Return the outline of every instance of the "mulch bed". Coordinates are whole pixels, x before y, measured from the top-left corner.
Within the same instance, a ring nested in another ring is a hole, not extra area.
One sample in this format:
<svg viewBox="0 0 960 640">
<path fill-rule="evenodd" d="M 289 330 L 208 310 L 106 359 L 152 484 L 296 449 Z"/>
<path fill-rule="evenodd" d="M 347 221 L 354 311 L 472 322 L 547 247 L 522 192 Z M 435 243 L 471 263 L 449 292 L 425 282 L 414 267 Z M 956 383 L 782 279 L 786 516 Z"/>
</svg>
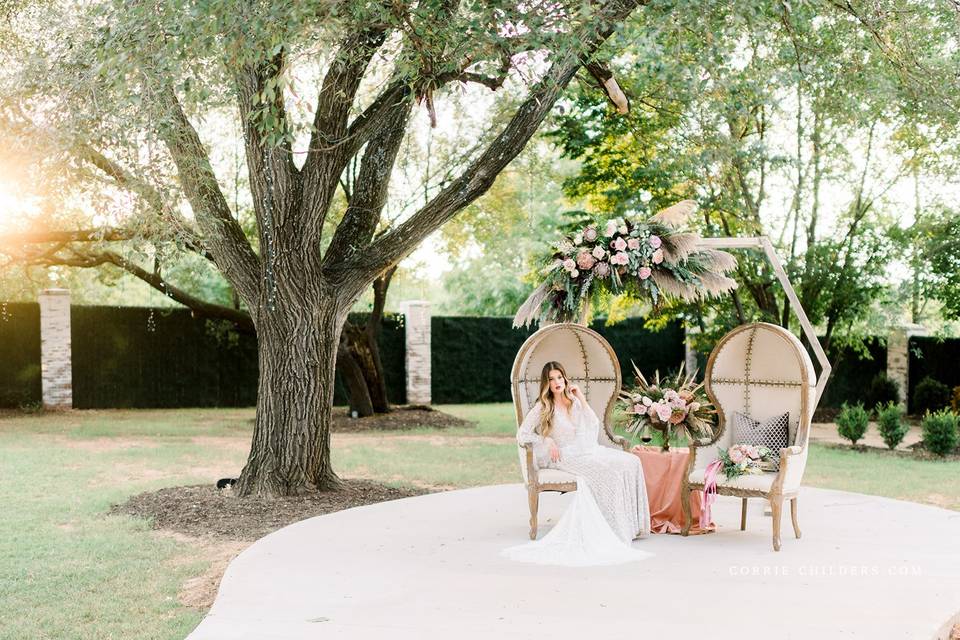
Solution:
<svg viewBox="0 0 960 640">
<path fill-rule="evenodd" d="M 440 429 L 454 427 L 474 427 L 475 423 L 462 419 L 424 405 L 395 405 L 389 413 L 360 418 L 351 418 L 346 407 L 333 407 L 332 432 L 351 433 L 382 430 L 383 431 L 406 430 L 422 427 L 436 428 Z"/>
<path fill-rule="evenodd" d="M 196 537 L 211 537 L 234 540 L 255 540 L 286 525 L 312 517 L 358 506 L 424 494 L 429 491 L 414 488 L 404 489 L 391 487 L 369 480 L 349 479 L 344 481 L 343 489 L 297 497 L 270 499 L 251 497 L 237 498 L 229 488 L 221 491 L 211 484 L 174 487 L 139 494 L 130 498 L 126 503 L 111 506 L 110 513 L 132 515 L 153 520 L 154 528 L 172 531 Z"/>
</svg>

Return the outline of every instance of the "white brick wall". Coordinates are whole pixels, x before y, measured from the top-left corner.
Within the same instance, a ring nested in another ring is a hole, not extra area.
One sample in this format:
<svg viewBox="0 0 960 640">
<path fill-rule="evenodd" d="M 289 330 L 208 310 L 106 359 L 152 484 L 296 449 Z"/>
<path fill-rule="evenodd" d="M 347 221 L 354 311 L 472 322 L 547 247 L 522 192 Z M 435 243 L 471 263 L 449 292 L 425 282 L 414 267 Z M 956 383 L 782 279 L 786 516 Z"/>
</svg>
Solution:
<svg viewBox="0 0 960 640">
<path fill-rule="evenodd" d="M 71 319 L 70 314 L 70 295 L 67 289 L 45 289 L 39 296 L 41 323 L 41 352 L 42 394 L 44 409 L 72 409 Z"/>
<path fill-rule="evenodd" d="M 431 314 L 429 301 L 413 300 L 400 303 L 405 316 L 405 338 L 406 344 L 405 357 L 407 404 L 431 405 Z"/>
</svg>

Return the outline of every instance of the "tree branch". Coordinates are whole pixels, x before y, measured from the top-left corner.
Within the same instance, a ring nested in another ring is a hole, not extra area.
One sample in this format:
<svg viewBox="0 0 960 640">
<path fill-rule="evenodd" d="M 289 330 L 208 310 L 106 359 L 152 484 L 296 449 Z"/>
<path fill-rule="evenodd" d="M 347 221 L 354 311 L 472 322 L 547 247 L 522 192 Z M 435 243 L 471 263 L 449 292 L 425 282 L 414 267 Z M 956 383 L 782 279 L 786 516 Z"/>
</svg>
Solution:
<svg viewBox="0 0 960 640">
<path fill-rule="evenodd" d="M 595 7 L 596 18 L 580 29 L 579 41 L 585 45 L 585 51 L 568 50 L 559 52 L 559 57 L 551 66 L 543 79 L 532 88 L 528 96 L 507 125 L 482 154 L 452 183 L 406 221 L 374 242 L 362 256 L 345 262 L 344 269 L 361 272 L 364 276 L 353 281 L 366 283 L 413 251 L 420 242 L 463 208 L 488 190 L 500 172 L 516 157 L 536 131 L 576 72 L 612 33 L 616 23 L 625 19 L 638 4 L 634 1 L 616 0 Z"/>
<path fill-rule="evenodd" d="M 387 200 L 389 183 L 400 146 L 404 137 L 411 110 L 409 103 L 405 109 L 393 115 L 391 120 L 367 146 L 362 160 L 359 173 L 345 213 L 336 230 L 323 260 L 324 265 L 336 264 L 340 261 L 348 258 L 356 251 L 369 245 L 377 226 Z"/>
<path fill-rule="evenodd" d="M 160 93 L 160 104 L 163 109 L 163 118 L 160 124 L 160 134 L 170 152 L 177 167 L 181 184 L 205 237 L 206 244 L 217 265 L 250 308 L 256 308 L 260 290 L 260 260 L 251 247 L 239 224 L 233 217 L 215 176 L 206 151 L 196 131 L 187 118 L 171 86 L 165 86 Z"/>
<path fill-rule="evenodd" d="M 210 303 L 194 296 L 164 280 L 158 273 L 143 268 L 134 262 L 112 251 L 94 252 L 81 252 L 71 249 L 71 255 L 66 256 L 43 253 L 25 256 L 20 262 L 30 265 L 51 266 L 66 266 L 82 268 L 91 268 L 109 264 L 120 268 L 141 280 L 173 300 L 189 308 L 201 316 L 233 322 L 238 328 L 246 332 L 253 333 L 254 329 L 250 314 L 230 307 Z"/>
</svg>

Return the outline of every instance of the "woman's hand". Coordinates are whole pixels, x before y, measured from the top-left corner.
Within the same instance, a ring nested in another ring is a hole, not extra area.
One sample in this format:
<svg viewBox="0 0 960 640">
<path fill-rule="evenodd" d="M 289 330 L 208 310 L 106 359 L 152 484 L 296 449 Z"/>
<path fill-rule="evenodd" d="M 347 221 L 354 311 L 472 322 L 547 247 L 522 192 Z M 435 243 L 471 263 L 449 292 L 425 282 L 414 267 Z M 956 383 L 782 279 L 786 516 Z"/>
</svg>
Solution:
<svg viewBox="0 0 960 640">
<path fill-rule="evenodd" d="M 570 394 L 574 396 L 585 402 L 585 398 L 581 390 L 578 385 L 574 384 L 570 384 L 569 387 Z"/>
<path fill-rule="evenodd" d="M 560 459 L 560 452 L 559 448 L 556 444 L 552 438 L 547 438 L 550 456 L 552 462 L 558 462 Z"/>
</svg>

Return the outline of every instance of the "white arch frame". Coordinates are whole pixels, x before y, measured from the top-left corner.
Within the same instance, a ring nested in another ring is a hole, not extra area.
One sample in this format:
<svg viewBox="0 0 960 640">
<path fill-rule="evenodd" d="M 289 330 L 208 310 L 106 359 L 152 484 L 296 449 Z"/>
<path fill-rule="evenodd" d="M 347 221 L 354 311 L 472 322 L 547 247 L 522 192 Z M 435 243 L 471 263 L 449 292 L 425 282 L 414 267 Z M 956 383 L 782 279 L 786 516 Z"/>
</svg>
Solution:
<svg viewBox="0 0 960 640">
<path fill-rule="evenodd" d="M 816 394 L 813 405 L 814 410 L 818 405 L 832 369 L 826 355 L 786 273 L 769 237 L 764 236 L 738 237 L 702 238 L 697 242 L 699 247 L 713 249 L 753 249 L 762 251 L 773 268 L 779 282 L 790 302 L 791 306 L 799 321 L 804 335 L 807 339 L 821 368 L 816 385 Z"/>
</svg>

